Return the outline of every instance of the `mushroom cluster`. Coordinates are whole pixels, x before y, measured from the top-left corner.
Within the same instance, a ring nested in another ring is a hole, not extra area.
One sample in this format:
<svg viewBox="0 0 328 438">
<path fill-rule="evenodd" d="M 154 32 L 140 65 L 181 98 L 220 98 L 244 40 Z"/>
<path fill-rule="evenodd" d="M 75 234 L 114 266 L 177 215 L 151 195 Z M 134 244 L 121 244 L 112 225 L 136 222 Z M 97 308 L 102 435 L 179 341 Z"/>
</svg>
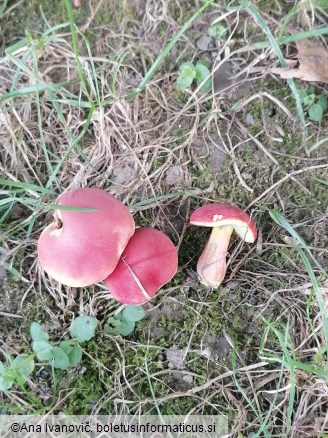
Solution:
<svg viewBox="0 0 328 438">
<path fill-rule="evenodd" d="M 177 251 L 170 239 L 160 231 L 149 228 L 135 228 L 133 217 L 126 206 L 104 190 L 93 188 L 83 188 L 70 191 L 59 197 L 58 205 L 63 207 L 54 211 L 54 223 L 47 226 L 41 234 L 38 243 L 38 255 L 41 266 L 52 277 L 63 284 L 74 287 L 84 287 L 103 281 L 115 299 L 125 304 L 143 304 L 152 298 L 163 285 L 172 279 L 177 269 L 178 263 Z M 197 263 L 197 272 L 201 282 L 208 287 L 217 288 L 222 282 L 225 276 L 227 267 L 226 260 L 230 240 L 233 230 L 243 241 L 253 243 L 257 236 L 256 226 L 253 220 L 241 209 L 233 205 L 222 203 L 212 203 L 198 208 L 191 215 L 189 221 L 191 225 L 211 227 L 212 231 L 209 239 Z"/>
<path fill-rule="evenodd" d="M 143 304 L 153 297 L 158 290 L 173 277 L 177 269 L 178 261 L 176 248 L 166 235 L 155 229 L 141 228 L 135 230 L 135 224 L 132 216 L 127 207 L 113 196 L 103 190 L 94 188 L 83 188 L 70 191 L 60 196 L 57 203 L 64 208 L 55 210 L 54 221 L 43 230 L 38 241 L 38 255 L 41 266 L 51 277 L 65 285 L 75 287 L 85 287 L 104 280 L 113 297 L 125 304 Z"/>
</svg>

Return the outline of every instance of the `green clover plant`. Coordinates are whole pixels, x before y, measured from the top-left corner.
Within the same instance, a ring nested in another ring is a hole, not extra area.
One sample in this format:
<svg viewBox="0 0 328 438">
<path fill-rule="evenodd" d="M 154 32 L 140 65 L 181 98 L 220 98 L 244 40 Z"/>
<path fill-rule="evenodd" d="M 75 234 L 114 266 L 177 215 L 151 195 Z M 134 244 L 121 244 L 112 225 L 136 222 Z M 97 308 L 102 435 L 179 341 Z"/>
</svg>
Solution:
<svg viewBox="0 0 328 438">
<path fill-rule="evenodd" d="M 320 122 L 322 120 L 324 113 L 328 107 L 328 103 L 326 95 L 322 94 L 316 95 L 314 86 L 311 86 L 306 89 L 302 89 L 298 90 L 299 92 L 299 96 L 304 107 L 308 114 L 310 119 L 316 122 Z"/>
<path fill-rule="evenodd" d="M 212 84 L 209 67 L 205 61 L 198 61 L 195 65 L 191 63 L 183 63 L 179 68 L 180 72 L 177 79 L 177 88 L 183 90 L 189 88 L 195 80 L 198 88 L 202 83 L 201 90 L 206 93 L 211 90 Z"/>
<path fill-rule="evenodd" d="M 89 316 L 78 316 L 72 323 L 70 329 L 72 336 L 80 342 L 88 341 L 94 336 L 98 323 L 97 319 L 93 317 Z"/>
<path fill-rule="evenodd" d="M 0 361 L 0 391 L 5 391 L 11 388 L 14 383 L 16 383 L 21 386 L 26 382 L 28 377 L 33 371 L 35 366 L 34 359 L 34 355 L 20 354 L 16 358 L 12 359 L 9 355 L 6 358 L 7 363 L 5 364 Z"/>
<path fill-rule="evenodd" d="M 208 35 L 211 37 L 221 39 L 225 39 L 227 35 L 228 31 L 228 27 L 226 23 L 222 22 L 218 22 L 211 25 L 208 31 Z"/>
<path fill-rule="evenodd" d="M 135 327 L 135 323 L 145 317 L 145 312 L 142 306 L 138 305 L 128 305 L 121 311 L 115 315 L 108 318 L 104 326 L 104 330 L 107 334 L 116 335 L 126 336 L 133 332 Z"/>
<path fill-rule="evenodd" d="M 95 317 L 87 316 L 79 316 L 72 321 L 70 328 L 71 339 L 55 342 L 50 341 L 48 332 L 38 323 L 33 321 L 30 327 L 30 333 L 32 340 L 32 344 L 33 354 L 20 354 L 13 359 L 8 355 L 6 358 L 6 363 L 0 362 L 0 391 L 5 391 L 9 389 L 16 383 L 21 386 L 25 384 L 29 375 L 33 372 L 35 365 L 35 355 L 39 361 L 45 361 L 54 368 L 64 370 L 77 365 L 82 360 L 82 349 L 80 344 L 91 339 L 95 334 L 96 329 L 98 325 L 98 321 Z M 145 312 L 142 306 L 126 306 L 122 311 L 112 317 L 108 318 L 104 327 L 105 332 L 110 334 L 126 336 L 134 330 L 136 322 L 144 318 Z"/>
<path fill-rule="evenodd" d="M 39 323 L 33 322 L 30 328 L 30 332 L 32 339 L 32 348 L 37 357 L 40 361 L 48 361 L 50 365 L 55 368 L 65 370 L 76 365 L 81 361 L 82 355 L 82 350 L 80 343 L 90 340 L 94 336 L 98 323 L 96 318 L 89 316 L 80 316 L 75 318 L 70 327 L 70 332 L 73 338 L 69 340 L 64 340 L 57 344 L 49 341 L 49 336 Z"/>
</svg>

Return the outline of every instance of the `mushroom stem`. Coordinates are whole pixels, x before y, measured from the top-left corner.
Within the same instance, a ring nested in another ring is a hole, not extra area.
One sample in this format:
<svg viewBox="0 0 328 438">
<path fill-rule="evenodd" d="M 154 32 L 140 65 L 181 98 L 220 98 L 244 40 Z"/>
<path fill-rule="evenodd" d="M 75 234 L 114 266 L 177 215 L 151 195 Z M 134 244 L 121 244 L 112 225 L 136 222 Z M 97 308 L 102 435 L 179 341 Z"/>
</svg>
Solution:
<svg viewBox="0 0 328 438">
<path fill-rule="evenodd" d="M 197 272 L 201 281 L 204 285 L 216 288 L 220 285 L 224 278 L 226 273 L 226 257 L 231 235 L 233 231 L 233 227 L 228 225 L 224 226 L 216 227 L 213 228 L 209 239 L 197 263 Z"/>
</svg>

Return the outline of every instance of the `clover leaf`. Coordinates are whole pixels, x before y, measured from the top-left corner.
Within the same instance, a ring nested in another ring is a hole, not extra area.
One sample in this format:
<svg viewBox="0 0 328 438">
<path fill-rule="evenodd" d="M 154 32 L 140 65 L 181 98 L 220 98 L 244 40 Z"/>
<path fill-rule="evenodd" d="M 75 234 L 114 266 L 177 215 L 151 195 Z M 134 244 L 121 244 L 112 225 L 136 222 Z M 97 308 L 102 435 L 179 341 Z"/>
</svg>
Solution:
<svg viewBox="0 0 328 438">
<path fill-rule="evenodd" d="M 123 309 L 122 313 L 122 317 L 126 320 L 131 321 L 138 321 L 144 318 L 145 316 L 145 312 L 142 306 L 138 305 L 128 305 Z"/>
<path fill-rule="evenodd" d="M 211 89 L 212 85 L 211 79 L 210 76 L 210 72 L 208 68 L 202 63 L 197 63 L 196 68 L 196 78 L 197 86 L 199 86 L 203 83 L 204 84 L 200 87 L 203 92 L 207 92 Z"/>
<path fill-rule="evenodd" d="M 80 342 L 89 341 L 95 334 L 95 332 L 98 322 L 96 318 L 89 316 L 79 316 L 73 321 L 71 325 L 70 330 L 71 335 L 75 338 Z"/>
<path fill-rule="evenodd" d="M 194 65 L 191 63 L 184 63 L 179 67 L 180 73 L 177 79 L 177 87 L 181 89 L 185 89 L 189 87 L 192 83 L 196 75 L 196 71 Z"/>
<path fill-rule="evenodd" d="M 324 110 L 322 106 L 318 103 L 313 103 L 308 109 L 309 116 L 313 121 L 320 122 L 322 119 Z"/>
<path fill-rule="evenodd" d="M 126 336 L 130 334 L 134 330 L 135 326 L 135 322 L 123 319 L 122 318 L 121 320 L 119 316 L 115 316 L 113 317 L 109 317 L 106 322 L 104 326 L 104 331 L 108 334 L 115 335 L 119 335 Z"/>
<path fill-rule="evenodd" d="M 30 334 L 32 338 L 33 341 L 47 341 L 49 340 L 49 336 L 48 334 L 39 323 L 33 321 L 30 327 Z"/>
<path fill-rule="evenodd" d="M 53 367 L 56 368 L 64 370 L 67 369 L 70 365 L 69 357 L 68 356 L 63 349 L 57 346 L 56 346 L 52 348 L 52 352 L 53 358 L 51 362 L 50 362 Z"/>
</svg>

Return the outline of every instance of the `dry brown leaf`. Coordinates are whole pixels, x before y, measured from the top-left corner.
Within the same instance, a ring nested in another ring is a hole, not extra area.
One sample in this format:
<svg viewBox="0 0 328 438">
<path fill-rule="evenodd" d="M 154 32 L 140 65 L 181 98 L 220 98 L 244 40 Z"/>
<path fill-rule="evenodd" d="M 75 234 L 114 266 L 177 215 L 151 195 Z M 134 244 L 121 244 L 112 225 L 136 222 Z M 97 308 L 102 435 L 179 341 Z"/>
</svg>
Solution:
<svg viewBox="0 0 328 438">
<path fill-rule="evenodd" d="M 285 60 L 288 66 L 289 67 L 273 68 L 269 72 L 279 74 L 283 79 L 298 78 L 306 81 L 310 81 L 328 83 L 328 50 L 320 46 L 317 43 L 307 40 L 295 42 L 298 53 L 294 59 Z"/>
</svg>

